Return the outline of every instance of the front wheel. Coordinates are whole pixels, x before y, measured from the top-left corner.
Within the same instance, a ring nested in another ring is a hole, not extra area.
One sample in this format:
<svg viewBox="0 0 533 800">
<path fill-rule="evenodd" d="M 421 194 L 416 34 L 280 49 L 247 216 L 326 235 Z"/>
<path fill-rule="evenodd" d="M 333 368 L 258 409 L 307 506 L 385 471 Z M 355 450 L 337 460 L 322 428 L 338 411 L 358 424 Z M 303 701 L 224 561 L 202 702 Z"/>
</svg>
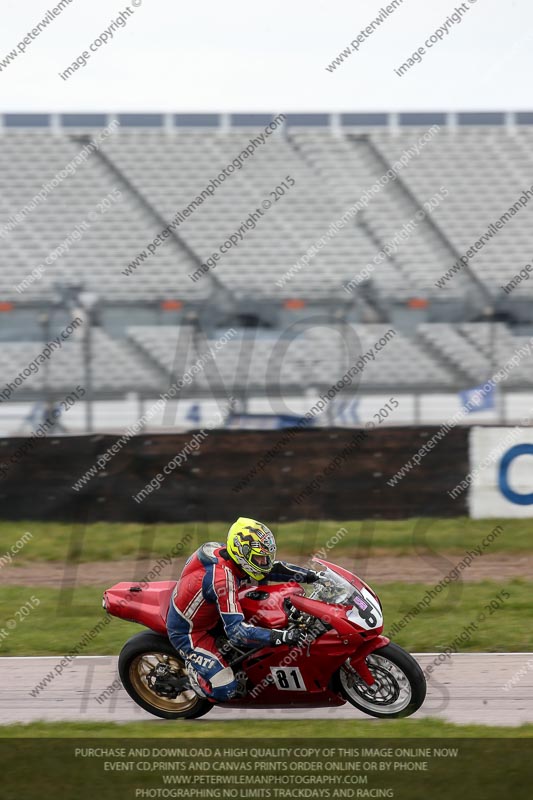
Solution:
<svg viewBox="0 0 533 800">
<path fill-rule="evenodd" d="M 426 682 L 424 674 L 417 661 L 408 653 L 392 642 L 371 653 L 366 659 L 366 665 L 376 681 L 371 686 L 367 685 L 348 661 L 340 667 L 336 675 L 339 691 L 346 700 L 363 712 L 372 716 L 382 718 L 398 718 L 410 716 L 420 708 L 426 696 Z"/>
<path fill-rule="evenodd" d="M 135 635 L 126 642 L 120 654 L 118 664 L 120 677 L 126 691 L 135 702 L 145 710 L 156 716 L 167 719 L 190 719 L 199 717 L 207 713 L 212 707 L 212 703 L 196 694 L 189 684 L 183 660 L 166 637 L 150 632 L 144 632 Z"/>
</svg>

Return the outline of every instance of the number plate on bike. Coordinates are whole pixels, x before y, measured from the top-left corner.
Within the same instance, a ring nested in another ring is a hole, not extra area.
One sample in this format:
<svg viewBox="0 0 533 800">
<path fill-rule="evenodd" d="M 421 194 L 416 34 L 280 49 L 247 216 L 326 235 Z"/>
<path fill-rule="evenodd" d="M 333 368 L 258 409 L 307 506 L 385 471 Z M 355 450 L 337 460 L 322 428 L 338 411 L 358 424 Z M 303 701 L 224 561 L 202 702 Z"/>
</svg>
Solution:
<svg viewBox="0 0 533 800">
<path fill-rule="evenodd" d="M 370 630 L 383 624 L 383 617 L 377 604 L 368 592 L 363 588 L 361 591 L 362 599 L 357 596 L 354 599 L 354 608 L 347 613 L 347 618 L 352 621 L 356 622 L 360 627 Z"/>
<path fill-rule="evenodd" d="M 295 667 L 271 667 L 270 670 L 276 686 L 278 690 L 301 691 L 306 691 L 306 687 L 299 668 Z"/>
</svg>

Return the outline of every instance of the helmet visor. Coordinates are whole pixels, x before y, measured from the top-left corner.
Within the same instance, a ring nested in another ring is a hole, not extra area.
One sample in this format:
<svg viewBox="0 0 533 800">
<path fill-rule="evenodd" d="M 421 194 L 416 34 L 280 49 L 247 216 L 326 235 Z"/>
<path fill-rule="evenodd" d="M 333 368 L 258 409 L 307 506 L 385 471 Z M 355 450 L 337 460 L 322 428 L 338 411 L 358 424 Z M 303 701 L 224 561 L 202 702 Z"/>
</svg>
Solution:
<svg viewBox="0 0 533 800">
<path fill-rule="evenodd" d="M 264 571 L 268 571 L 272 569 L 273 563 L 271 558 L 268 554 L 260 553 L 253 553 L 250 559 L 251 563 L 255 566 L 259 568 Z"/>
</svg>

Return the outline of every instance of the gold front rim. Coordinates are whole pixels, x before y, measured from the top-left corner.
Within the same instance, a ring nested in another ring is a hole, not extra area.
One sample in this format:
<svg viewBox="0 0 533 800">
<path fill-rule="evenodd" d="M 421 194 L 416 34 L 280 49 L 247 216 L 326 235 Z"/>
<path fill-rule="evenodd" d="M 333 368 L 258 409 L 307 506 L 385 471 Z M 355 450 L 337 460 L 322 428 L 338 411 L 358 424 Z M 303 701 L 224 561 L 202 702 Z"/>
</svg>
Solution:
<svg viewBox="0 0 533 800">
<path fill-rule="evenodd" d="M 187 677 L 183 662 L 177 657 L 162 653 L 153 652 L 139 655 L 130 663 L 129 674 L 133 686 L 141 699 L 159 710 L 176 713 L 186 712 L 195 706 L 200 699 L 193 689 L 188 689 L 178 695 L 173 699 L 158 695 L 151 686 L 150 679 L 150 674 L 158 664 L 163 664 L 168 667 L 179 677 Z"/>
</svg>

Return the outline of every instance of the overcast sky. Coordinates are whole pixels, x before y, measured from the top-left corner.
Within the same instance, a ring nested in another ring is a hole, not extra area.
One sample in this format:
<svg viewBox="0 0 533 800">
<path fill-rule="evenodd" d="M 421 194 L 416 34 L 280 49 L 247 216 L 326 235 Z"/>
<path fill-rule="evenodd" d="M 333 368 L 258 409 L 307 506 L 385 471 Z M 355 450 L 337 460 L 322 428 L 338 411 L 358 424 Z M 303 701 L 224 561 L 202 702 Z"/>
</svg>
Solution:
<svg viewBox="0 0 533 800">
<path fill-rule="evenodd" d="M 112 40 L 91 54 L 87 64 L 65 81 L 58 76 L 128 7 L 119 0 L 74 0 L 20 54 L 0 70 L 0 111 L 320 111 L 411 110 L 530 110 L 533 106 L 531 79 L 533 72 L 533 1 L 525 0 L 465 0 L 468 10 L 461 23 L 449 28 L 449 33 L 401 78 L 393 72 L 433 33 L 461 3 L 450 0 L 406 0 L 333 73 L 325 68 L 375 17 L 388 0 L 268 0 L 264 2 L 205 0 L 190 3 L 173 0 L 129 0 L 131 12 L 125 27 L 116 29 Z M 0 64 L 59 0 L 3 0 L 0 33 Z"/>
</svg>

